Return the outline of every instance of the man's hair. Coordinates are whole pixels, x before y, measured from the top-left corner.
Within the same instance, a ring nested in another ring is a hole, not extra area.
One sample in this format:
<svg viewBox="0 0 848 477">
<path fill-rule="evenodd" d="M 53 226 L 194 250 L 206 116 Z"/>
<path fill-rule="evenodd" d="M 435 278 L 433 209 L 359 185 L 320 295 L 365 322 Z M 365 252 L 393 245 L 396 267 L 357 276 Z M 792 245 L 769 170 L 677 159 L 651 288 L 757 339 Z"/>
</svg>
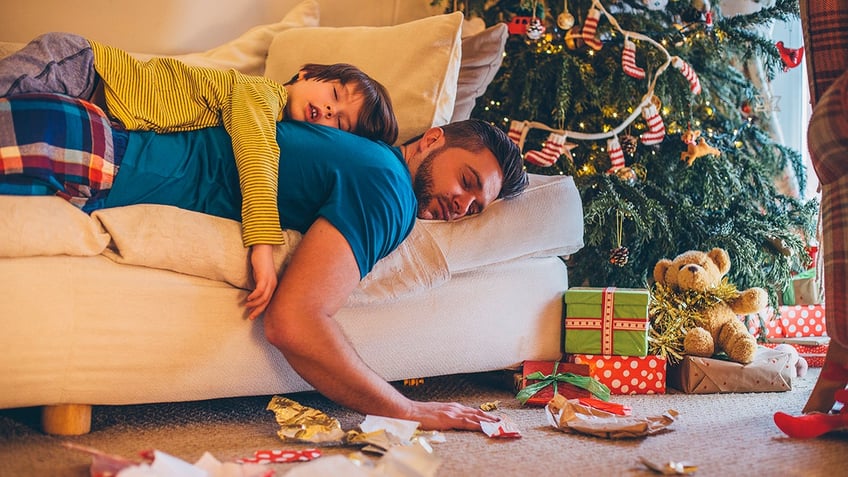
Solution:
<svg viewBox="0 0 848 477">
<path fill-rule="evenodd" d="M 353 84 L 355 92 L 362 95 L 363 101 L 363 107 L 359 115 L 356 128 L 350 132 L 369 139 L 382 141 L 388 144 L 393 144 L 398 138 L 398 124 L 388 92 L 384 86 L 353 65 L 342 63 L 327 65 L 310 63 L 302 66 L 300 70 L 304 71 L 304 79 L 313 79 L 321 82 L 338 80 L 342 85 Z M 298 80 L 297 74 L 286 84 L 292 84 Z"/>
<path fill-rule="evenodd" d="M 445 136 L 445 147 L 457 147 L 473 152 L 478 152 L 484 148 L 489 149 L 497 160 L 503 172 L 503 182 L 499 197 L 507 199 L 515 197 L 524 191 L 528 185 L 529 179 L 524 167 L 520 151 L 516 144 L 500 129 L 487 122 L 477 119 L 470 119 L 441 126 Z"/>
</svg>

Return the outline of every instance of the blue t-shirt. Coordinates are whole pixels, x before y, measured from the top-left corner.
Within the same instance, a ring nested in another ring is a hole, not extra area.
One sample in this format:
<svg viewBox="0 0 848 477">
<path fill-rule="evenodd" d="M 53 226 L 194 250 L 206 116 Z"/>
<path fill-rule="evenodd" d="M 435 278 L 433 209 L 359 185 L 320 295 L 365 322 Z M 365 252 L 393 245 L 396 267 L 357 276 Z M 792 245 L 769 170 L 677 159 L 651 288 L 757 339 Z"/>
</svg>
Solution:
<svg viewBox="0 0 848 477">
<path fill-rule="evenodd" d="M 345 237 L 352 250 L 360 269 L 360 277 L 364 277 L 377 261 L 395 249 L 410 232 L 415 220 L 417 204 L 412 188 L 410 175 L 399 149 L 332 128 L 300 122 L 284 121 L 277 125 L 277 140 L 281 150 L 279 174 L 278 203 L 281 227 L 305 233 L 318 217 L 324 217 Z M 106 207 L 148 203 L 169 205 L 236 220 L 241 218 L 241 195 L 230 138 L 222 127 L 177 133 L 128 132 L 127 147 L 113 186 L 106 201 Z"/>
</svg>

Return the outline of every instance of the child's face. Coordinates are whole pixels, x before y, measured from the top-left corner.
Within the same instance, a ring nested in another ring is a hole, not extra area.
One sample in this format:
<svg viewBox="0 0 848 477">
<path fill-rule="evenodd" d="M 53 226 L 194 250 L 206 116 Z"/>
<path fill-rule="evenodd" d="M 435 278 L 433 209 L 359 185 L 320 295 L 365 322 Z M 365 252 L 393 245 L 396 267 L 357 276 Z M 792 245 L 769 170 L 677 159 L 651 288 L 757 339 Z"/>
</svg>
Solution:
<svg viewBox="0 0 848 477">
<path fill-rule="evenodd" d="M 288 99 L 285 110 L 288 119 L 324 125 L 347 131 L 355 130 L 363 104 L 363 99 L 361 95 L 355 92 L 353 84 L 342 85 L 338 80 L 328 81 L 319 81 L 312 79 L 303 79 L 303 72 L 301 72 L 297 81 L 286 86 L 288 93 Z"/>
</svg>

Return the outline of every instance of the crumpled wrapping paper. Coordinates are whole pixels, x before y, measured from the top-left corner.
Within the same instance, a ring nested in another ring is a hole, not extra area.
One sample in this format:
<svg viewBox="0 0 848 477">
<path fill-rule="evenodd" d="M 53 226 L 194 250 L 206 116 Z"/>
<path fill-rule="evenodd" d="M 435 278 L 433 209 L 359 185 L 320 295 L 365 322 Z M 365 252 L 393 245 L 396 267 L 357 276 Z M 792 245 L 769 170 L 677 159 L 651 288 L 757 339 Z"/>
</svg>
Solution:
<svg viewBox="0 0 848 477">
<path fill-rule="evenodd" d="M 612 439 L 633 438 L 643 437 L 662 431 L 672 424 L 678 415 L 677 411 L 671 409 L 659 416 L 638 417 L 632 416 L 622 416 L 580 404 L 578 399 L 569 400 L 560 395 L 555 395 L 545 408 L 548 421 L 554 427 L 564 432 L 574 432 Z"/>
</svg>

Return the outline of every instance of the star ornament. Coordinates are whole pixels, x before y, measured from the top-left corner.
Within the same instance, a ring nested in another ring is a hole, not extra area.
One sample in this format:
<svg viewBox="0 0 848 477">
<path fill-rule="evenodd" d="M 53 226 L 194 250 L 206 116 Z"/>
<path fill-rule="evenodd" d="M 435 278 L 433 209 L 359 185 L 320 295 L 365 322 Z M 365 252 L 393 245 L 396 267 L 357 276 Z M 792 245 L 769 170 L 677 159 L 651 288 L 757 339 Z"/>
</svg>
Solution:
<svg viewBox="0 0 848 477">
<path fill-rule="evenodd" d="M 758 95 L 755 100 L 754 110 L 759 113 L 767 113 L 780 112 L 779 102 L 782 97 L 777 95 L 772 96 L 764 95 Z"/>
</svg>

